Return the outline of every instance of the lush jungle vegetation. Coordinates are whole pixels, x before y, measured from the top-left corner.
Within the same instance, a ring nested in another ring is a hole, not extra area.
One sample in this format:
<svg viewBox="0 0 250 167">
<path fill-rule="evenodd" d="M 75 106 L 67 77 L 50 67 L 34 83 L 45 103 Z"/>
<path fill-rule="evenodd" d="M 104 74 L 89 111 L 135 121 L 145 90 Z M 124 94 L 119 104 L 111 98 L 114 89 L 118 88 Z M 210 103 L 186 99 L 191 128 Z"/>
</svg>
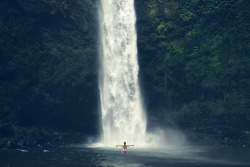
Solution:
<svg viewBox="0 0 250 167">
<path fill-rule="evenodd" d="M 237 136 L 249 136 L 250 130 L 250 55 L 250 12 L 250 2 L 246 0 L 139 0 L 135 0 L 137 17 L 138 53 L 140 68 L 140 82 L 149 121 L 149 125 L 156 120 L 162 124 L 173 122 L 186 132 L 190 129 L 200 129 L 194 133 L 207 133 L 237 140 Z M 1 0 L 0 6 L 0 146 L 9 145 L 14 141 L 45 138 L 49 140 L 55 139 L 54 135 L 66 136 L 93 135 L 98 134 L 99 120 L 99 106 L 97 69 L 98 61 L 98 15 L 97 11 L 98 1 L 92 0 Z M 249 143 L 249 137 L 243 141 Z"/>
<path fill-rule="evenodd" d="M 138 41 L 141 83 L 143 85 L 148 114 L 150 118 L 156 118 L 157 122 L 161 118 L 165 123 L 166 120 L 178 122 L 183 127 L 190 127 L 208 133 L 215 135 L 219 134 L 223 137 L 236 138 L 244 133 L 249 133 L 250 121 L 250 89 L 249 85 L 250 81 L 250 44 L 250 11 L 249 13 L 250 2 L 246 0 L 233 1 L 227 0 L 180 0 L 172 1 L 156 0 L 142 1 L 136 0 Z"/>
<path fill-rule="evenodd" d="M 97 119 L 98 103 L 98 93 L 96 71 L 97 47 L 96 42 L 97 38 L 96 34 L 97 30 L 97 7 L 94 1 L 89 1 L 67 0 L 69 1 L 57 0 L 50 1 L 44 0 L 1 0 L 0 31 L 1 35 L 0 42 L 0 69 L 0 134 L 4 137 L 11 137 L 16 136 L 14 132 L 23 130 L 27 136 L 32 136 L 38 129 L 51 129 L 55 131 L 72 132 L 82 132 L 86 134 L 96 134 L 98 125 Z M 40 136 L 48 136 L 46 131 L 40 130 Z M 35 130 L 30 130 L 30 128 L 39 128 Z"/>
</svg>

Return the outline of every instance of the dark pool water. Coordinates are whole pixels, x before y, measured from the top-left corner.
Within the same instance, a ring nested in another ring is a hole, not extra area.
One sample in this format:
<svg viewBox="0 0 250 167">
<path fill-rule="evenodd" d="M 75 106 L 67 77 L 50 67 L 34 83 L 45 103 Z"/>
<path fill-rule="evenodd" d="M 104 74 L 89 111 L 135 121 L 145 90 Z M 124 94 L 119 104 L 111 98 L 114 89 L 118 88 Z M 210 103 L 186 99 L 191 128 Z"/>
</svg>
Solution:
<svg viewBox="0 0 250 167">
<path fill-rule="evenodd" d="M 106 149 L 102 148 L 91 148 L 79 146 L 74 146 L 70 147 L 44 148 L 36 148 L 24 150 L 16 150 L 0 149 L 0 167 L 83 167 L 87 166 L 100 167 L 111 167 L 115 166 L 128 167 L 205 167 L 250 166 L 250 149 L 244 148 L 239 149 L 223 148 L 217 149 L 211 148 L 174 150 L 157 150 L 139 149 L 135 148 L 128 150 L 128 154 L 122 154 L 121 149 L 115 148 Z"/>
</svg>

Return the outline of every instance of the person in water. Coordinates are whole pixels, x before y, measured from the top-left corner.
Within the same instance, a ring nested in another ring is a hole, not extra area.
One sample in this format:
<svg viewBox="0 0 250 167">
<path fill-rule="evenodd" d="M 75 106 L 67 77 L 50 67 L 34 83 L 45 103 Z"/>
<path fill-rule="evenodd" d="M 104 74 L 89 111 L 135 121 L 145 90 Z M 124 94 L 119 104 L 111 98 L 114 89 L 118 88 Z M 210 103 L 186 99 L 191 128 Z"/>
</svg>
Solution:
<svg viewBox="0 0 250 167">
<path fill-rule="evenodd" d="M 131 146 L 135 146 L 133 145 L 126 145 L 126 142 L 124 142 L 124 145 L 116 145 L 116 147 L 119 146 L 123 147 L 123 153 L 127 153 L 127 147 Z"/>
</svg>

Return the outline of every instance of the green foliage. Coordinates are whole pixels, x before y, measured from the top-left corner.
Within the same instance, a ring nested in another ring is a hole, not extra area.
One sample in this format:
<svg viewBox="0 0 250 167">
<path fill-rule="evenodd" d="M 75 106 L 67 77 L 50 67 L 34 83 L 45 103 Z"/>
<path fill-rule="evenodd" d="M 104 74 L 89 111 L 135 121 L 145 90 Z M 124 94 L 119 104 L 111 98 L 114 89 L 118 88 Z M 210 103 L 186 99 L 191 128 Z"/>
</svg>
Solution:
<svg viewBox="0 0 250 167">
<path fill-rule="evenodd" d="M 149 116 L 158 115 L 154 108 L 164 107 L 167 115 L 171 110 L 176 120 L 184 121 L 185 119 L 196 120 L 204 120 L 216 117 L 225 116 L 228 122 L 238 119 L 249 120 L 249 101 L 250 97 L 249 90 L 249 78 L 248 74 L 250 69 L 249 54 L 249 15 L 249 11 L 250 3 L 245 0 L 238 1 L 222 0 L 194 0 L 190 1 L 178 0 L 169 2 L 152 0 L 145 2 L 144 11 L 148 12 L 143 15 L 138 14 L 138 43 L 141 72 L 143 82 L 142 84 L 146 92 L 146 103 L 149 109 L 156 112 L 149 112 Z"/>
<path fill-rule="evenodd" d="M 5 0 L 1 2 L 0 25 L 0 33 L 2 34 L 0 40 L 0 51 L 1 55 L 0 68 L 0 121 L 23 126 L 30 126 L 45 127 L 66 130 L 72 130 L 95 131 L 95 126 L 89 127 L 89 121 L 95 122 L 98 119 L 91 114 L 91 116 L 86 116 L 88 112 L 97 112 L 97 77 L 95 64 L 97 59 L 96 38 L 97 25 L 96 18 L 96 2 L 91 0 L 77 1 L 79 0 L 54 0 L 50 1 L 46 0 L 25 0 L 9 1 Z"/>
</svg>

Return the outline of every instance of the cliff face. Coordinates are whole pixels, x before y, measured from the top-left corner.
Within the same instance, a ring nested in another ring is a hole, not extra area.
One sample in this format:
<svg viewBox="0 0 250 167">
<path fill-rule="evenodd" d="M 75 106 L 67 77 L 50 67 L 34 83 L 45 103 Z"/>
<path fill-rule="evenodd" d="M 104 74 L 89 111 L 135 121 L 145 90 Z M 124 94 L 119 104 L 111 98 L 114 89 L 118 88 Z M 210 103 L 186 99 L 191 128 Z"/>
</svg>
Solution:
<svg viewBox="0 0 250 167">
<path fill-rule="evenodd" d="M 250 118 L 250 101 L 249 74 L 250 70 L 249 49 L 249 0 L 234 1 L 226 0 L 194 0 L 190 1 L 180 0 L 171 1 L 165 0 L 135 0 L 137 17 L 138 51 L 140 70 L 140 80 L 149 122 L 149 126 L 155 120 L 164 124 L 174 122 L 188 134 L 208 135 L 221 136 L 217 138 L 238 141 L 235 137 L 245 135 L 244 141 L 249 132 Z M 7 140 L 14 137 L 25 127 L 28 135 L 31 127 L 60 130 L 61 131 L 79 131 L 88 134 L 97 134 L 98 128 L 98 108 L 99 102 L 97 76 L 98 49 L 97 44 L 98 35 L 97 14 L 97 2 L 89 0 L 80 1 L 74 0 L 57 0 L 53 1 L 41 0 L 36 1 L 24 0 L 1 0 L 0 5 L 0 126 L 0 134 Z"/>
</svg>

